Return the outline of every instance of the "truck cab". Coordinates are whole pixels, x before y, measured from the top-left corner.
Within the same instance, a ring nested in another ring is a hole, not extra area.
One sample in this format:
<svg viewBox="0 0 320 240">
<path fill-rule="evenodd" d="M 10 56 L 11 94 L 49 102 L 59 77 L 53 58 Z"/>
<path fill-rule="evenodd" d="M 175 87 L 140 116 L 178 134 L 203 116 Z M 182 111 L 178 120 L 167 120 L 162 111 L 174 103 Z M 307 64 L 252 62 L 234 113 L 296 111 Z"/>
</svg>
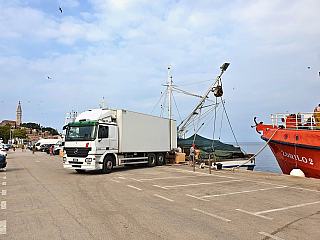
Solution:
<svg viewBox="0 0 320 240">
<path fill-rule="evenodd" d="M 117 125 L 114 123 L 100 123 L 97 121 L 81 121 L 79 122 L 69 123 L 67 127 L 66 135 L 65 140 L 65 145 L 64 149 L 66 154 L 63 159 L 64 167 L 67 168 L 74 168 L 80 170 L 102 169 L 103 161 L 105 155 L 109 153 L 118 151 L 118 144 Z M 114 160 L 114 166 L 116 163 Z"/>
</svg>

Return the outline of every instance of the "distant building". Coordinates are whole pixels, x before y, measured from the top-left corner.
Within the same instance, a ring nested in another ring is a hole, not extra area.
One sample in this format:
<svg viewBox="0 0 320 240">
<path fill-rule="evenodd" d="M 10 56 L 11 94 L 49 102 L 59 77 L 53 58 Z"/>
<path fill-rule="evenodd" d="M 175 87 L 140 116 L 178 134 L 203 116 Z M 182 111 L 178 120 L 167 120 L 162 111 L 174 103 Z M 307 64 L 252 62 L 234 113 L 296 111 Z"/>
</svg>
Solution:
<svg viewBox="0 0 320 240">
<path fill-rule="evenodd" d="M 17 110 L 17 116 L 16 125 L 19 126 L 21 125 L 22 121 L 22 113 L 21 104 L 19 100 L 19 104 Z"/>
<path fill-rule="evenodd" d="M 20 100 L 18 106 L 16 113 L 17 111 L 17 114 L 16 121 L 10 120 L 3 120 L 0 124 L 0 126 L 4 126 L 8 124 L 11 125 L 11 128 L 15 128 L 20 126 L 22 122 L 22 110 Z"/>
<path fill-rule="evenodd" d="M 27 140 L 35 142 L 42 138 L 47 138 L 51 139 L 52 138 L 57 139 L 61 136 L 57 135 L 51 135 L 50 132 L 46 131 L 42 132 L 40 130 L 25 128 L 26 127 L 21 127 L 22 121 L 22 113 L 21 102 L 19 101 L 18 107 L 16 113 L 17 113 L 16 120 L 17 121 L 9 120 L 3 120 L 0 124 L 0 126 L 4 126 L 8 124 L 10 125 L 12 130 L 10 131 L 13 131 L 13 129 L 20 128 L 25 129 L 27 133 Z"/>
</svg>

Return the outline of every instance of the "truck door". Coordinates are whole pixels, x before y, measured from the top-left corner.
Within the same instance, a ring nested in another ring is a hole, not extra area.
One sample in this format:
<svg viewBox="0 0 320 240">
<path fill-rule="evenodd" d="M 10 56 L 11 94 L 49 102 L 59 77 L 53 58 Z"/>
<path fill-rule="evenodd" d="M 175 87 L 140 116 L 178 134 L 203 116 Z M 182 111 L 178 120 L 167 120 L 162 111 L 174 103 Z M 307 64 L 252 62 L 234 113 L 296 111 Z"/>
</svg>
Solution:
<svg viewBox="0 0 320 240">
<path fill-rule="evenodd" d="M 106 125 L 99 125 L 98 131 L 98 135 L 96 143 L 96 150 L 97 154 L 101 154 L 102 155 L 107 149 L 108 151 L 110 147 L 109 132 L 109 127 Z"/>
</svg>

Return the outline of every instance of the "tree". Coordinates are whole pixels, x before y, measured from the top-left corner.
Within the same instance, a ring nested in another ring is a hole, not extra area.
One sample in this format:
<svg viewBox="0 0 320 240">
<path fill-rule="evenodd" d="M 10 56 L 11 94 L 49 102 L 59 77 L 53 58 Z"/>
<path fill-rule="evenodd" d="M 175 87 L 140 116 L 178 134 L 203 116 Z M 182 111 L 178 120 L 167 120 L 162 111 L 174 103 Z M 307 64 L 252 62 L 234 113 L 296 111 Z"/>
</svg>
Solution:
<svg viewBox="0 0 320 240">
<path fill-rule="evenodd" d="M 7 143 L 10 138 L 10 131 L 11 127 L 8 123 L 7 125 L 3 126 L 0 127 L 0 138 L 2 138 L 3 142 L 6 143 Z"/>
<path fill-rule="evenodd" d="M 25 129 L 15 129 L 13 133 L 13 134 L 15 138 L 26 139 L 27 137 L 27 133 Z"/>
</svg>

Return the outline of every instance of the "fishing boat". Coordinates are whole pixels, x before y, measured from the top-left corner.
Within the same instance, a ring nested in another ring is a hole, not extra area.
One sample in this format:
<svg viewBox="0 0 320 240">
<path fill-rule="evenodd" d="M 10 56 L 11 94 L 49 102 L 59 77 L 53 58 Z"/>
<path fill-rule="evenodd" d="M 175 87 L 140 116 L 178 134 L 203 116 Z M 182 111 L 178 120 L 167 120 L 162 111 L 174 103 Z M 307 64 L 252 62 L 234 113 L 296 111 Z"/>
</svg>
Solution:
<svg viewBox="0 0 320 240">
<path fill-rule="evenodd" d="M 300 169 L 306 177 L 316 178 L 320 178 L 320 116 L 318 116 L 320 112 L 316 112 L 312 113 L 277 113 L 271 115 L 271 124 L 267 125 L 262 122 L 257 123 L 255 119 L 256 129 L 260 134 L 262 133 L 261 138 L 267 142 L 277 161 L 281 169 L 284 174 L 289 174 L 296 169 Z"/>
<path fill-rule="evenodd" d="M 247 154 L 238 146 L 236 147 L 232 145 L 223 143 L 218 140 L 209 139 L 203 137 L 198 134 L 199 130 L 213 119 L 214 123 L 213 136 L 214 139 L 216 120 L 216 114 L 218 107 L 219 107 L 228 120 L 231 131 L 233 132 L 225 107 L 225 99 L 222 98 L 223 94 L 222 81 L 221 77 L 230 65 L 230 63 L 224 63 L 220 68 L 220 75 L 216 78 L 212 84 L 207 90 L 205 94 L 200 96 L 186 91 L 173 84 L 172 78 L 170 75 L 170 67 L 168 67 L 168 79 L 167 84 L 163 85 L 167 87 L 167 90 L 162 94 L 165 95 L 164 102 L 161 106 L 163 108 L 165 105 L 166 98 L 168 98 L 168 116 L 171 120 L 171 104 L 172 92 L 177 92 L 196 97 L 201 99 L 186 118 L 179 123 L 177 133 L 178 138 L 177 143 L 189 157 L 189 148 L 194 144 L 197 152 L 197 162 L 206 164 L 211 166 L 211 162 L 219 168 L 239 168 L 249 170 L 253 170 L 255 166 L 255 159 L 253 154 Z M 192 132 L 194 134 L 188 138 L 185 138 L 186 134 L 190 134 Z M 237 140 L 234 141 L 238 144 Z M 234 132 L 233 135 L 235 137 Z"/>
</svg>

